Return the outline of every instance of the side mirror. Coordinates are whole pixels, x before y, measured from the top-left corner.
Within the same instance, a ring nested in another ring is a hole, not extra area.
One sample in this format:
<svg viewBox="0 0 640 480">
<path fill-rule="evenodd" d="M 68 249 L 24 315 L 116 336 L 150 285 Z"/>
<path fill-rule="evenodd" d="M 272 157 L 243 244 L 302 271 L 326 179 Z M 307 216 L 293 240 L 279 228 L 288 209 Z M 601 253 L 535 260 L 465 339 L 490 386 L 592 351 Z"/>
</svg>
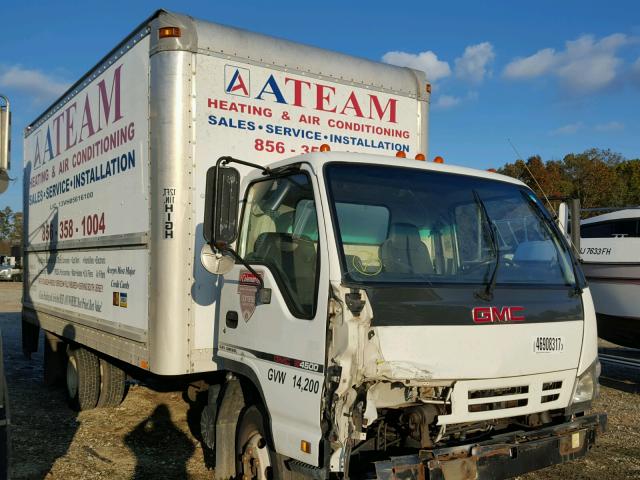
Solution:
<svg viewBox="0 0 640 480">
<path fill-rule="evenodd" d="M 239 172 L 235 169 L 230 167 L 214 166 L 207 171 L 206 181 L 205 208 L 203 226 L 204 238 L 209 245 L 222 250 L 231 245 L 237 239 L 238 223 L 238 212 L 240 177 Z"/>
<path fill-rule="evenodd" d="M 221 251 L 219 252 L 214 252 L 210 245 L 205 243 L 201 250 L 200 259 L 203 266 L 208 272 L 217 275 L 223 275 L 231 271 L 235 263 L 235 257 L 229 253 Z"/>
<path fill-rule="evenodd" d="M 575 253 L 579 259 L 580 251 L 580 242 L 581 238 L 580 233 L 580 199 L 562 199 L 558 209 L 558 226 L 567 239 L 571 243 Z"/>
<path fill-rule="evenodd" d="M 566 202 L 561 202 L 558 207 L 558 211 L 557 216 L 558 227 L 568 240 L 570 240 L 569 210 Z"/>
</svg>

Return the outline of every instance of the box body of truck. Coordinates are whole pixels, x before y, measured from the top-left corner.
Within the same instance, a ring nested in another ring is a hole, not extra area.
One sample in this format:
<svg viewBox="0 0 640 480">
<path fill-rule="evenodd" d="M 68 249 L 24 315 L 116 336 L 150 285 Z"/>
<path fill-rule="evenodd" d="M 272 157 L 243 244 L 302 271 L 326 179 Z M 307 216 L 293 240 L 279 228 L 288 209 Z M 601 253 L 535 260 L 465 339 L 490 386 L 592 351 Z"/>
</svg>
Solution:
<svg viewBox="0 0 640 480">
<path fill-rule="evenodd" d="M 160 11 L 129 36 L 25 131 L 25 262 L 23 320 L 27 351 L 36 326 L 69 345 L 68 375 L 81 380 L 83 370 L 122 364 L 163 376 L 188 375 L 208 387 L 208 403 L 201 420 L 204 444 L 215 449 L 217 478 L 326 478 L 340 473 L 388 478 L 459 478 L 502 478 L 584 455 L 604 426 L 605 417 L 584 415 L 597 391 L 598 370 L 595 316 L 588 288 L 565 241 L 534 194 L 523 183 L 493 173 L 416 161 L 427 152 L 428 87 L 424 73 L 356 58 Z M 121 395 L 105 398 L 79 398 L 79 406 L 112 405 Z M 229 233 L 217 240 L 211 226 Z"/>
<path fill-rule="evenodd" d="M 411 155 L 427 152 L 428 95 L 424 73 L 376 63 L 168 13 L 157 14 L 126 39 L 26 130 L 24 143 L 26 262 L 24 305 L 26 318 L 36 319 L 43 328 L 160 375 L 175 375 L 216 370 L 214 348 L 216 281 L 199 264 L 205 173 L 220 155 L 231 155 L 263 163 L 317 150 L 324 142 L 338 150 L 392 154 L 399 150 Z M 159 38 L 158 31 L 163 25 L 179 26 L 181 37 Z"/>
</svg>

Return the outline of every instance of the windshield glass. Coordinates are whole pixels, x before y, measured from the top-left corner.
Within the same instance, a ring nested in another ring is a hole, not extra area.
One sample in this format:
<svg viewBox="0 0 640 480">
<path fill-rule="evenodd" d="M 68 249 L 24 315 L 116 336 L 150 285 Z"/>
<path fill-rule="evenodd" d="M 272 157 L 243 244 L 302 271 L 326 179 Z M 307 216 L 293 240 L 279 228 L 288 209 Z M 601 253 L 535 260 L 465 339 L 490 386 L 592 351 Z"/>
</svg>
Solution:
<svg viewBox="0 0 640 480">
<path fill-rule="evenodd" d="M 486 284 L 497 267 L 496 284 L 529 284 L 573 286 L 575 281 L 570 254 L 541 208 L 539 202 L 529 190 L 514 184 L 462 175 L 387 166 L 333 163 L 326 166 L 327 183 L 342 256 L 343 273 L 348 280 L 369 283 Z"/>
</svg>

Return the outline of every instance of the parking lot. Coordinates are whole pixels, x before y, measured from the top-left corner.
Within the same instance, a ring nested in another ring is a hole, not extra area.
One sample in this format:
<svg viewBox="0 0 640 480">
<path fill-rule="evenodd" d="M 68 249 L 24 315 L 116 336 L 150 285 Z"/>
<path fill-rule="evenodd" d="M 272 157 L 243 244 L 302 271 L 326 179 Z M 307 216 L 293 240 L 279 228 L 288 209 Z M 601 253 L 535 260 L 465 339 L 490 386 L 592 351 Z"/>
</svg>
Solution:
<svg viewBox="0 0 640 480">
<path fill-rule="evenodd" d="M 158 391 L 141 384 L 132 385 L 124 403 L 116 409 L 99 409 L 77 413 L 68 408 L 61 387 L 49 388 L 42 385 L 42 352 L 37 353 L 29 362 L 22 356 L 20 338 L 20 284 L 2 283 L 0 287 L 0 327 L 2 331 L 6 372 L 10 395 L 13 479 L 69 479 L 100 478 L 104 479 L 181 478 L 201 479 L 214 477 L 209 453 L 205 453 L 197 439 L 198 408 L 186 401 L 180 391 Z M 586 459 L 551 468 L 521 477 L 528 479 L 617 479 L 640 478 L 640 395 L 636 393 L 638 378 L 630 371 L 608 371 L 604 372 L 613 388 L 604 386 L 594 408 L 609 414 L 609 429 Z"/>
</svg>

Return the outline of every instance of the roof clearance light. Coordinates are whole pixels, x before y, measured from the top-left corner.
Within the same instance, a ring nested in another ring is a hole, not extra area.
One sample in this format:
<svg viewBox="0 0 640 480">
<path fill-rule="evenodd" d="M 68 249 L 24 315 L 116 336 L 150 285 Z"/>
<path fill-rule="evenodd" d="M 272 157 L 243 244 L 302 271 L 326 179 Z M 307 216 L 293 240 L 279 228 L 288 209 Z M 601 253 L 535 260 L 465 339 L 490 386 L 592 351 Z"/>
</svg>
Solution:
<svg viewBox="0 0 640 480">
<path fill-rule="evenodd" d="M 162 27 L 158 29 L 159 38 L 181 37 L 181 33 L 180 28 L 176 27 Z"/>
<path fill-rule="evenodd" d="M 431 94 L 432 90 L 432 88 L 431 84 L 427 83 L 426 86 L 426 92 L 429 94 Z"/>
<path fill-rule="evenodd" d="M 404 151 L 400 150 L 401 151 L 397 151 L 395 156 L 399 158 L 406 158 L 406 153 Z"/>
<path fill-rule="evenodd" d="M 440 163 L 440 164 L 444 163 L 444 159 L 440 156 L 436 156 L 433 160 L 434 163 Z"/>
<path fill-rule="evenodd" d="M 425 161 L 426 158 L 424 154 L 420 153 L 419 153 L 415 155 L 415 160 L 424 161 Z"/>
<path fill-rule="evenodd" d="M 331 150 L 329 145 L 327 144 L 322 144 L 320 147 L 320 152 L 327 152 Z"/>
<path fill-rule="evenodd" d="M 494 168 L 490 168 L 488 169 L 487 170 L 487 171 L 493 173 L 497 173 L 497 170 Z"/>
</svg>

